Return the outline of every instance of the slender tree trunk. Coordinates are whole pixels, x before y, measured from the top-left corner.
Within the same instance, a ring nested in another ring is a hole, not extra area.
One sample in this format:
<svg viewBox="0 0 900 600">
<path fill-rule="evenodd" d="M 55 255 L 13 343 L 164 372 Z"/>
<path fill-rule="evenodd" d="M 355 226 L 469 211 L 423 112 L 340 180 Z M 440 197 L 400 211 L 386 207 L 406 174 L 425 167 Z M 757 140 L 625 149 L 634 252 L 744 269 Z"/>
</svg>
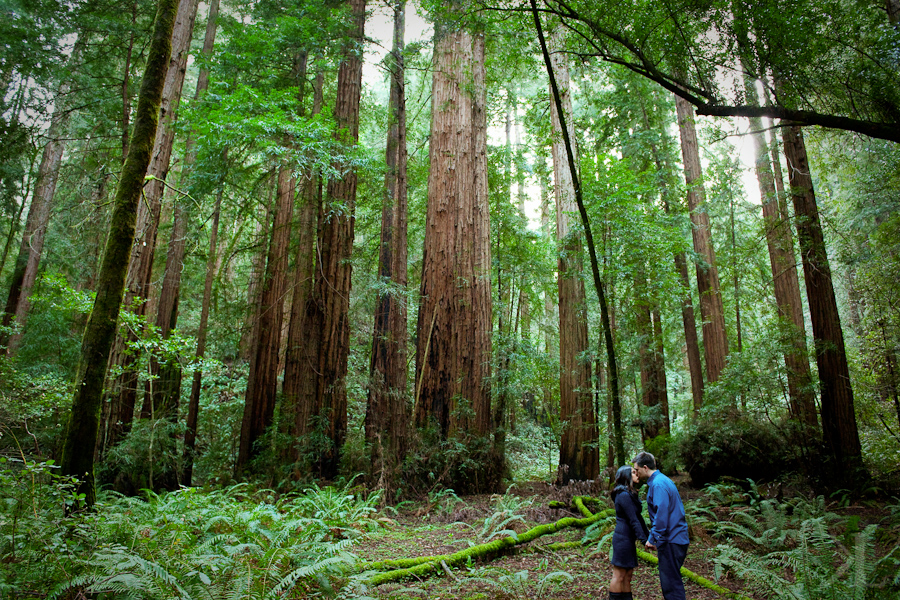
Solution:
<svg viewBox="0 0 900 600">
<path fill-rule="evenodd" d="M 900 1 L 896 0 L 886 0 L 886 7 L 888 15 L 889 23 L 896 28 L 900 23 Z"/>
<path fill-rule="evenodd" d="M 171 40 L 177 6 L 176 0 L 160 0 L 146 67 L 139 97 L 132 141 L 116 193 L 109 235 L 99 278 L 96 299 L 83 339 L 71 415 L 67 425 L 61 460 L 61 473 L 79 478 L 78 492 L 85 494 L 84 502 L 89 508 L 95 503 L 94 470 L 94 453 L 99 427 L 100 408 L 105 371 L 115 331 L 125 283 L 127 260 L 133 242 L 137 207 L 150 159 L 159 116 L 159 110 L 171 49 Z"/>
<path fill-rule="evenodd" d="M 295 195 L 295 184 L 290 167 L 280 167 L 277 177 L 276 199 L 271 239 L 268 251 L 265 274 L 255 320 L 250 364 L 236 468 L 238 473 L 247 468 L 250 460 L 260 452 L 257 443 L 273 421 L 276 399 L 279 338 L 282 329 L 283 307 L 289 259 L 290 235 Z"/>
<path fill-rule="evenodd" d="M 799 126 L 791 126 L 784 130 L 784 141 L 808 301 L 812 325 L 821 392 L 822 429 L 826 446 L 833 463 L 831 467 L 837 485 L 844 483 L 854 486 L 860 483 L 865 474 L 861 453 L 861 445 L 855 416 L 853 395 L 843 337 L 819 215 L 802 131 Z"/>
<path fill-rule="evenodd" d="M 787 373 L 791 416 L 797 422 L 814 429 L 818 426 L 812 380 L 807 353 L 805 329 L 793 243 L 789 222 L 782 217 L 774 176 L 763 129 L 762 119 L 750 118 L 750 124 L 756 157 L 755 167 L 762 203 L 764 226 L 774 284 L 774 290 L 779 316 L 785 323 L 783 341 L 788 349 L 784 356 Z M 747 82 L 748 93 L 752 90 Z"/>
<path fill-rule="evenodd" d="M 347 399 L 346 378 L 348 366 L 350 326 L 349 319 L 349 299 L 351 288 L 351 258 L 354 235 L 357 176 L 355 170 L 349 170 L 341 178 L 329 180 L 326 193 L 329 217 L 324 222 L 319 241 L 321 260 L 315 283 L 315 293 L 322 303 L 324 320 L 321 330 L 320 367 L 317 383 L 317 396 L 323 420 L 327 424 L 325 434 L 330 443 L 320 460 L 322 476 L 329 479 L 336 477 L 347 425 Z M 362 59 L 355 45 L 362 43 L 365 17 L 365 0 L 348 0 L 353 19 L 352 27 L 348 34 L 348 46 L 344 50 L 338 74 L 337 95 L 334 114 L 339 132 L 338 137 L 349 147 L 358 143 L 359 127 L 359 111 L 362 75 Z"/>
<path fill-rule="evenodd" d="M 407 407 L 407 317 L 405 292 L 407 283 L 407 166 L 404 49 L 405 0 L 397 0 L 394 5 L 394 38 L 390 61 L 391 83 L 386 161 L 385 194 L 383 198 L 379 274 L 383 287 L 377 302 L 370 370 L 370 387 L 366 415 L 365 434 L 372 453 L 372 476 L 391 498 L 400 474 L 399 467 L 405 455 L 409 411 Z"/>
<path fill-rule="evenodd" d="M 621 426 L 621 409 L 618 372 L 609 308 L 603 282 L 600 276 L 599 265 L 589 219 L 583 202 L 581 186 L 577 173 L 577 164 L 575 160 L 573 146 L 567 126 L 564 122 L 561 128 L 572 179 L 575 191 L 575 197 L 584 230 L 589 253 L 593 279 L 600 307 L 608 362 L 616 454 L 621 464 L 625 463 L 624 438 Z M 560 92 L 553 69 L 550 55 L 547 48 L 535 0 L 531 0 L 532 12 L 552 90 L 552 99 L 561 120 L 565 119 Z"/>
<path fill-rule="evenodd" d="M 152 154 L 147 173 L 149 180 L 143 190 L 143 197 L 137 208 L 135 242 L 129 259 L 124 302 L 126 309 L 141 317 L 146 314 L 147 300 L 151 295 L 150 284 L 165 177 L 168 171 L 174 137 L 174 117 L 180 98 L 184 80 L 191 37 L 198 4 L 197 0 L 179 0 L 171 44 L 171 50 L 160 107 L 159 126 L 156 131 Z M 113 403 L 112 414 L 117 415 L 115 434 L 109 442 L 116 443 L 130 428 L 137 399 L 138 375 L 136 368 L 141 354 L 134 345 L 142 333 L 129 328 L 115 344 L 114 364 L 120 366 L 122 373 L 112 385 Z M 152 412 L 148 403 L 141 412 L 143 417 L 149 417 Z"/>
<path fill-rule="evenodd" d="M 656 390 L 661 413 L 661 429 L 660 433 L 668 433 L 671 429 L 667 381 L 665 363 L 663 331 L 662 330 L 662 322 L 658 304 L 653 307 L 651 315 L 653 327 L 653 334 L 654 346 L 653 350 L 654 358 L 654 367 L 656 383 Z"/>
<path fill-rule="evenodd" d="M 571 220 L 578 209 L 575 200 L 575 188 L 563 140 L 560 120 L 555 105 L 551 103 L 551 118 L 554 135 L 552 149 L 554 172 L 557 221 L 558 267 L 558 291 L 560 350 L 560 420 L 565 423 L 560 444 L 560 458 L 556 482 L 564 486 L 569 480 L 583 480 L 596 479 L 599 473 L 598 438 L 590 385 L 590 359 L 586 356 L 588 348 L 587 308 L 583 277 L 583 238 L 577 230 L 573 230 Z M 551 55 L 552 66 L 561 96 L 560 100 L 569 137 L 574 138 L 574 129 L 567 54 L 555 51 Z M 551 37 L 551 46 L 559 50 L 564 44 L 562 30 L 557 29 Z"/>
<path fill-rule="evenodd" d="M 267 194 L 264 220 L 256 222 L 256 230 L 254 234 L 255 249 L 251 258 L 250 271 L 248 283 L 247 302 L 248 309 L 245 315 L 238 347 L 238 355 L 241 360 L 249 362 L 251 358 L 254 341 L 253 337 L 257 307 L 260 297 L 265 270 L 266 258 L 268 247 L 268 233 L 272 220 L 272 210 L 275 187 L 269 183 Z"/>
<path fill-rule="evenodd" d="M 30 309 L 30 294 L 36 280 L 43 249 L 45 234 L 49 223 L 65 142 L 61 139 L 68 123 L 68 112 L 63 104 L 69 85 L 63 84 L 57 97 L 57 102 L 47 135 L 48 139 L 44 149 L 35 184 L 34 191 L 19 251 L 12 276 L 10 288 L 2 321 L 4 328 L 15 324 L 18 331 L 10 336 L 0 332 L 0 352 L 15 353 L 21 340 L 22 334 Z"/>
<path fill-rule="evenodd" d="M 212 217 L 203 296 L 197 338 L 196 358 L 201 361 L 205 355 L 208 321 L 212 288 L 216 270 L 218 249 L 218 235 L 220 212 L 224 186 L 220 186 L 217 195 Z M 186 428 L 184 440 L 184 446 L 183 471 L 181 481 L 182 485 L 191 486 L 194 460 L 199 411 L 199 403 L 202 380 L 202 370 L 198 368 L 194 371 L 186 421 Z"/>
<path fill-rule="evenodd" d="M 130 73 L 135 41 L 135 32 L 138 8 L 138 0 L 134 0 L 131 7 L 131 30 L 128 47 L 126 53 L 125 62 L 121 87 L 122 107 L 121 137 L 122 157 L 123 163 L 127 158 L 130 143 L 129 134 L 131 129 L 130 125 L 131 109 L 130 86 Z"/>
<path fill-rule="evenodd" d="M 176 327 L 180 293 L 181 275 L 184 268 L 184 256 L 186 247 L 187 225 L 192 215 L 190 199 L 179 198 L 174 201 L 173 222 L 158 305 L 156 324 L 165 340 Z M 181 385 L 181 369 L 179 364 L 172 362 L 160 366 L 154 356 L 151 360 L 151 375 L 157 377 L 152 400 L 154 404 L 154 414 L 177 416 Z M 212 0 L 209 9 L 206 32 L 202 53 L 206 58 L 212 54 L 215 38 L 219 1 Z M 186 153 L 180 181 L 187 182 L 195 159 L 193 141 L 190 136 L 186 144 Z M 199 75 L 194 98 L 198 99 L 208 87 L 208 69 L 203 69 Z"/>
<path fill-rule="evenodd" d="M 692 106 L 686 101 L 676 96 L 676 103 L 686 183 L 688 188 L 688 202 L 693 226 L 692 230 L 694 249 L 699 258 L 696 270 L 702 320 L 703 341 L 706 360 L 707 381 L 712 382 L 718 381 L 728 352 L 723 306 L 714 249 L 712 244 L 709 219 L 706 209 L 706 197 Z"/>
<path fill-rule="evenodd" d="M 436 425 L 441 439 L 464 440 L 489 436 L 491 425 L 490 365 L 491 361 L 491 314 L 489 220 L 487 189 L 484 36 L 464 29 L 449 31 L 439 23 L 435 36 L 429 183 L 416 355 L 415 420 L 419 427 Z M 500 470 L 485 461 L 469 472 L 452 475 L 454 489 L 482 490 L 493 488 Z"/>
</svg>

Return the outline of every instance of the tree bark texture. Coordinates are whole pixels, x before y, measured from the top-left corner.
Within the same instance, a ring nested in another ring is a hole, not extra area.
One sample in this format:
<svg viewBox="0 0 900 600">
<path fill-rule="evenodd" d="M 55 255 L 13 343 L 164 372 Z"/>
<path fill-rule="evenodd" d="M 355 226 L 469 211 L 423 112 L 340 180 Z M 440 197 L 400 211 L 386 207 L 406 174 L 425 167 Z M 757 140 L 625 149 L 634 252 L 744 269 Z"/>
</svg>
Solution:
<svg viewBox="0 0 900 600">
<path fill-rule="evenodd" d="M 246 468 L 249 462 L 259 451 L 257 443 L 273 421 L 276 399 L 278 358 L 289 257 L 291 225 L 295 193 L 295 184 L 290 167 L 282 166 L 277 173 L 276 198 L 273 223 L 260 299 L 258 303 L 252 338 L 251 355 L 236 470 L 240 472 Z"/>
<path fill-rule="evenodd" d="M 320 458 L 321 476 L 331 479 L 337 475 L 341 449 L 345 440 L 347 423 L 347 401 L 346 378 L 348 365 L 350 328 L 349 317 L 349 299 L 351 288 L 351 259 L 354 238 L 357 173 L 350 168 L 339 178 L 329 180 L 326 189 L 326 214 L 319 238 L 320 264 L 316 274 L 315 294 L 323 309 L 320 352 L 320 369 L 317 376 L 317 401 L 325 428 L 324 434 L 329 444 Z M 344 50 L 338 74 L 336 105 L 334 115 L 338 129 L 338 139 L 350 147 L 358 143 L 359 129 L 359 113 L 362 73 L 362 58 L 359 46 L 363 39 L 365 16 L 365 0 L 350 0 L 349 5 L 353 18 L 352 30 L 348 32 L 349 44 Z"/>
<path fill-rule="evenodd" d="M 207 329 L 213 281 L 215 276 L 218 252 L 218 234 L 221 205 L 224 187 L 220 187 L 217 194 L 210 227 L 209 247 L 207 259 L 204 287 L 197 337 L 197 346 L 195 355 L 198 360 L 205 356 Z M 198 368 L 194 372 L 186 419 L 186 427 L 184 441 L 183 469 L 181 485 L 191 486 L 192 480 L 193 464 L 199 413 L 199 400 L 202 382 L 202 371 Z"/>
<path fill-rule="evenodd" d="M 825 444 L 833 462 L 831 466 L 834 476 L 851 485 L 859 482 L 864 472 L 861 453 L 861 445 L 855 415 L 853 394 L 842 332 L 821 223 L 819 216 L 806 150 L 801 128 L 795 125 L 784 129 L 784 144 L 803 268 L 814 338 L 814 344 L 820 384 L 822 428 Z"/>
<path fill-rule="evenodd" d="M 99 277 L 95 303 L 84 334 L 70 418 L 67 425 L 61 460 L 61 473 L 81 478 L 78 491 L 85 494 L 85 504 L 92 507 L 96 499 L 93 474 L 95 446 L 99 429 L 99 418 L 105 372 L 124 290 L 127 260 L 133 242 L 137 208 L 147 168 L 150 162 L 167 68 L 171 52 L 171 39 L 177 7 L 177 0 L 160 0 L 137 107 L 132 141 L 116 192 L 108 239 Z"/>
<path fill-rule="evenodd" d="M 316 449 L 311 434 L 316 427 L 312 420 L 319 416 L 319 406 L 316 394 L 319 365 L 320 332 L 323 318 L 320 304 L 315 295 L 317 233 L 323 221 L 322 189 L 321 178 L 318 172 L 312 171 L 300 180 L 300 210 L 295 223 L 297 244 L 290 317 L 285 355 L 282 413 L 289 422 L 285 424 L 292 439 L 292 445 L 284 454 L 295 462 L 303 461 L 304 455 L 315 453 Z M 314 87 L 313 115 L 321 111 L 324 79 L 323 73 L 318 71 Z"/>
<path fill-rule="evenodd" d="M 577 213 L 575 191 L 555 104 L 551 104 L 551 117 L 553 132 L 552 152 L 554 171 L 557 224 L 560 373 L 560 421 L 565 423 L 560 442 L 560 457 L 556 481 L 563 486 L 570 480 L 590 480 L 598 478 L 599 470 L 597 418 L 594 413 L 590 381 L 590 359 L 587 355 L 588 343 L 587 310 L 583 277 L 583 238 L 579 230 L 573 228 L 572 215 Z M 565 118 L 570 138 L 575 138 L 567 54 L 555 51 L 551 56 L 552 67 L 556 77 Z M 551 46 L 557 49 L 563 47 L 562 30 L 557 29 L 551 37 Z"/>
<path fill-rule="evenodd" d="M 172 37 L 171 49 L 160 106 L 159 126 L 156 131 L 151 158 L 146 175 L 151 178 L 144 187 L 142 199 L 137 208 L 135 239 L 128 264 L 124 304 L 128 310 L 139 316 L 146 315 L 146 301 L 150 295 L 150 282 L 165 179 L 168 171 L 174 137 L 174 120 L 184 81 L 189 48 L 198 4 L 198 0 L 179 0 Z M 123 371 L 111 387 L 113 405 L 111 412 L 115 419 L 107 445 L 117 443 L 130 427 L 137 398 L 138 375 L 136 368 L 140 355 L 136 348 L 125 350 L 138 339 L 141 332 L 128 329 L 116 342 L 113 363 L 121 367 Z M 150 410 L 144 410 L 142 416 L 148 417 Z"/>
<path fill-rule="evenodd" d="M 762 204 L 764 227 L 774 285 L 774 291 L 779 317 L 782 321 L 782 341 L 787 349 L 784 355 L 788 382 L 791 416 L 792 420 L 817 430 L 818 424 L 812 380 L 807 352 L 805 328 L 792 236 L 789 222 L 782 216 L 771 163 L 761 118 L 751 118 L 750 122 L 755 154 L 755 168 Z M 747 83 L 748 93 L 752 90 Z"/>
<path fill-rule="evenodd" d="M 618 369 L 614 341 L 610 307 L 608 303 L 604 284 L 599 272 L 599 264 L 589 218 L 583 201 L 580 181 L 578 177 L 573 144 L 568 132 L 568 127 L 564 125 L 561 130 L 572 180 L 574 184 L 575 198 L 581 220 L 588 249 L 593 280 L 599 303 L 608 363 L 610 392 L 612 408 L 616 452 L 620 463 L 625 463 L 624 438 L 621 426 L 621 410 Z M 558 116 L 561 120 L 565 120 L 565 112 L 562 106 L 560 90 L 557 84 L 550 54 L 548 50 L 535 0 L 530 1 L 532 13 L 551 87 L 551 100 L 555 104 Z"/>
<path fill-rule="evenodd" d="M 372 477 L 383 483 L 390 495 L 399 474 L 399 466 L 405 456 L 409 415 L 407 399 L 407 314 L 406 305 L 407 267 L 407 165 L 404 48 L 405 0 L 398 0 L 394 6 L 394 36 L 390 64 L 391 81 L 386 159 L 385 193 L 383 197 L 379 270 L 381 286 L 376 308 L 370 371 L 370 385 L 365 424 L 366 439 L 372 450 Z"/>
<path fill-rule="evenodd" d="M 711 238 L 709 217 L 706 211 L 706 196 L 699 153 L 699 149 L 691 104 L 676 96 L 676 109 L 681 138 L 681 144 L 686 183 L 688 188 L 688 203 L 693 226 L 692 233 L 694 250 L 700 258 L 695 268 L 700 299 L 704 351 L 706 360 L 706 370 L 708 383 L 718 381 L 728 352 L 728 345 L 724 319 L 724 313 L 714 249 Z"/>
<path fill-rule="evenodd" d="M 0 333 L 0 351 L 14 354 L 20 342 L 30 308 L 30 294 L 36 280 L 43 249 L 44 240 L 52 208 L 62 158 L 65 148 L 65 143 L 62 137 L 68 122 L 68 113 L 62 103 L 69 86 L 63 83 L 57 98 L 57 102 L 47 135 L 48 140 L 45 145 L 35 183 L 34 190 L 19 251 L 12 274 L 10 288 L 1 324 L 6 328 L 15 324 L 17 331 L 11 335 Z"/>
<path fill-rule="evenodd" d="M 180 294 L 181 276 L 184 267 L 184 259 L 187 235 L 187 225 L 192 219 L 191 203 L 189 198 L 176 198 L 174 202 L 173 224 L 171 230 L 157 312 L 156 324 L 165 340 L 176 327 Z M 170 363 L 160 366 L 155 356 L 151 360 L 151 375 L 157 378 L 153 390 L 154 413 L 158 415 L 167 414 L 177 416 L 181 385 L 181 369 L 178 363 Z M 219 1 L 212 0 L 209 9 L 206 31 L 202 53 L 206 57 L 210 56 L 214 47 Z M 189 135 L 186 145 L 186 153 L 180 181 L 187 182 L 195 158 L 192 139 Z M 208 70 L 203 68 L 198 79 L 194 99 L 199 98 L 208 86 Z"/>
<path fill-rule="evenodd" d="M 491 314 L 489 220 L 487 189 L 484 36 L 465 30 L 449 31 L 440 27 L 436 34 L 433 81 L 429 180 L 420 305 L 417 326 L 415 419 L 418 426 L 437 425 L 442 439 L 488 436 L 491 425 L 490 365 L 491 357 Z"/>
</svg>

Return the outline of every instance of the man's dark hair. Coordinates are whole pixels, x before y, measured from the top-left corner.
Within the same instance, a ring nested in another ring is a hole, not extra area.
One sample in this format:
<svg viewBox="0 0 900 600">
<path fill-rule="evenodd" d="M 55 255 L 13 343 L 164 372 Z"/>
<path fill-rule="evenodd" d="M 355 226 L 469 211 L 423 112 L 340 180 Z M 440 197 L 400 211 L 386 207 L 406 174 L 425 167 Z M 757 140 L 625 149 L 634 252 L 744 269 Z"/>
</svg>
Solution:
<svg viewBox="0 0 900 600">
<path fill-rule="evenodd" d="M 656 461 L 654 456 L 648 452 L 642 451 L 635 456 L 632 462 L 636 465 L 640 467 L 647 467 L 652 470 L 657 470 Z"/>
</svg>

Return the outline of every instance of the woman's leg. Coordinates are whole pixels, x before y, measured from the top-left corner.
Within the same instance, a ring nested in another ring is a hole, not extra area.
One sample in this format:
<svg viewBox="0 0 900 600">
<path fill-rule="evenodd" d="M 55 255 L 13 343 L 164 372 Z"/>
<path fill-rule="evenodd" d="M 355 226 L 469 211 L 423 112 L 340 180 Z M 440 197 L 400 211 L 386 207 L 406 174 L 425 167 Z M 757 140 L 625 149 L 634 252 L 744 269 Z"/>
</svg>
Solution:
<svg viewBox="0 0 900 600">
<path fill-rule="evenodd" d="M 632 591 L 631 583 L 633 575 L 634 569 L 628 569 L 624 571 L 624 575 L 623 586 L 621 590 L 622 592 L 631 593 Z"/>
<path fill-rule="evenodd" d="M 625 577 L 628 570 L 613 565 L 612 579 L 609 588 L 610 593 L 616 593 L 625 592 Z"/>
</svg>

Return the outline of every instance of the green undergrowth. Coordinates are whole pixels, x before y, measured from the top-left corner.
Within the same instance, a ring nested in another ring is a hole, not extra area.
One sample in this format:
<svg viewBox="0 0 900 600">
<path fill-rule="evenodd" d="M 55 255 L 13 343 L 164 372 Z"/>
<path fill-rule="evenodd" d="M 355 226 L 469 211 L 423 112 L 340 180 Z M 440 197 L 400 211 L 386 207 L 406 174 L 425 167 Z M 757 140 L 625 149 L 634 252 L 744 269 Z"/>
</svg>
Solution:
<svg viewBox="0 0 900 600">
<path fill-rule="evenodd" d="M 504 494 L 478 500 L 442 491 L 416 505 L 378 510 L 381 498 L 358 487 L 311 487 L 300 493 L 282 494 L 244 484 L 221 489 L 186 489 L 158 495 L 145 491 L 140 498 L 104 493 L 94 511 L 63 515 L 79 502 L 72 483 L 58 476 L 53 463 L 0 458 L 0 599 L 35 598 L 245 599 L 354 598 L 593 598 L 609 585 L 608 550 L 615 518 L 606 501 L 576 496 L 571 504 L 545 505 L 537 499 Z M 719 484 L 687 504 L 693 539 L 689 559 L 708 565 L 701 574 L 684 569 L 685 579 L 727 598 L 850 598 L 854 600 L 900 599 L 899 503 L 848 506 L 823 498 L 768 499 L 762 491 Z M 652 568 L 638 569 L 642 585 L 655 587 L 654 555 L 640 551 L 640 558 Z"/>
</svg>

